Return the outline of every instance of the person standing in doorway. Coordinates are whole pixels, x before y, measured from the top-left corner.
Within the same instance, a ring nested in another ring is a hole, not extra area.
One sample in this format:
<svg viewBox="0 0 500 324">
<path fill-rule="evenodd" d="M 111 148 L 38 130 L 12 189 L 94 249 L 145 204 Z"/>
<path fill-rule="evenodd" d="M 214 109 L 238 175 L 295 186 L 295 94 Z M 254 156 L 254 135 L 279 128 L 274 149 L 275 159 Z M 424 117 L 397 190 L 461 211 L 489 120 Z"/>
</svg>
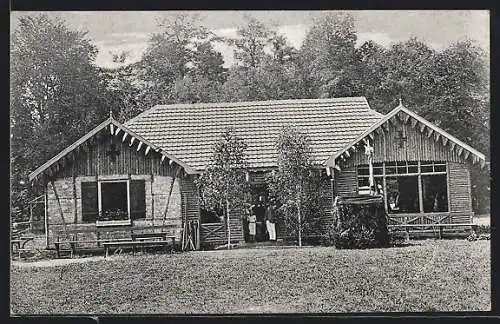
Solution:
<svg viewBox="0 0 500 324">
<path fill-rule="evenodd" d="M 258 201 L 253 210 L 253 212 L 256 217 L 256 241 L 263 241 L 265 236 L 265 227 L 264 223 L 265 213 L 266 210 L 264 196 L 260 195 L 258 199 Z"/>
<path fill-rule="evenodd" d="M 276 209 L 276 204 L 274 198 L 272 198 L 266 210 L 266 224 L 267 230 L 269 234 L 269 240 L 272 241 L 276 241 L 275 217 Z"/>
<path fill-rule="evenodd" d="M 254 210 L 254 208 L 250 208 L 250 212 L 247 219 L 248 221 L 249 234 L 250 238 L 250 242 L 255 242 L 256 228 L 256 216 Z"/>
</svg>

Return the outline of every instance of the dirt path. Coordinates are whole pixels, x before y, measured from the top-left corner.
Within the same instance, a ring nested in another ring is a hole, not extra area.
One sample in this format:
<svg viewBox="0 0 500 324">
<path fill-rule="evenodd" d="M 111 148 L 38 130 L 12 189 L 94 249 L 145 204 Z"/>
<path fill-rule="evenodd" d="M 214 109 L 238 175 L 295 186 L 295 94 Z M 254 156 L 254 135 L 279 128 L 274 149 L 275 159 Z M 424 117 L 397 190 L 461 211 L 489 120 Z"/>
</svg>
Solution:
<svg viewBox="0 0 500 324">
<path fill-rule="evenodd" d="M 76 258 L 68 259 L 54 259 L 35 261 L 30 262 L 28 261 L 16 261 L 18 260 L 11 261 L 12 266 L 25 267 L 54 267 L 66 265 L 76 263 L 83 263 L 90 262 L 105 261 L 104 256 L 95 256 L 93 257 Z M 107 260 L 112 260 L 117 257 L 108 257 Z"/>
</svg>

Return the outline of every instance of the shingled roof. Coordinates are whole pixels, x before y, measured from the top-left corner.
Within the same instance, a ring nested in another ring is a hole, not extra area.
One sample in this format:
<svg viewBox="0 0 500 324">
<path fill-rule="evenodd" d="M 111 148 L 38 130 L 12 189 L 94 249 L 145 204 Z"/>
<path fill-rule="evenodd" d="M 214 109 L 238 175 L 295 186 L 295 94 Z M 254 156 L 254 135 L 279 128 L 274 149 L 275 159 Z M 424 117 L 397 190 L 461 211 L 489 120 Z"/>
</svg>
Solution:
<svg viewBox="0 0 500 324">
<path fill-rule="evenodd" d="M 314 162 L 322 165 L 333 154 L 355 139 L 368 128 L 381 119 L 383 115 L 371 109 L 365 97 L 350 97 L 345 98 L 285 100 L 223 103 L 159 105 L 151 108 L 125 123 L 126 126 L 163 150 L 173 155 L 196 170 L 203 170 L 212 153 L 213 145 L 227 127 L 232 126 L 236 133 L 248 144 L 247 155 L 250 168 L 261 168 L 276 166 L 276 156 L 275 141 L 283 126 L 292 125 L 307 133 L 311 138 Z"/>
</svg>

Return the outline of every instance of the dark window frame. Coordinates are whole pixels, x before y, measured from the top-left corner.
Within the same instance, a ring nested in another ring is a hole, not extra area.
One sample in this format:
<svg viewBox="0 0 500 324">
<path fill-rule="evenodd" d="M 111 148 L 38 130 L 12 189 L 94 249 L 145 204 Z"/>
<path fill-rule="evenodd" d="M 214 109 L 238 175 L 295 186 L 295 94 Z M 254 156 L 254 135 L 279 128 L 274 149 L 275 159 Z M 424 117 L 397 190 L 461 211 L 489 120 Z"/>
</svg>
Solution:
<svg viewBox="0 0 500 324">
<path fill-rule="evenodd" d="M 108 179 L 103 179 L 98 181 L 98 215 L 102 215 L 102 184 L 111 183 L 126 183 L 127 189 L 127 220 L 112 220 L 100 221 L 97 218 L 96 225 L 127 225 L 131 224 L 130 196 L 130 179 L 114 179 L 106 180 Z"/>
<path fill-rule="evenodd" d="M 447 163 L 444 161 L 390 161 L 386 162 L 381 162 L 373 163 L 374 173 L 373 177 L 376 183 L 377 179 L 383 183 L 383 189 L 386 195 L 387 191 L 386 184 L 386 179 L 391 178 L 417 176 L 418 193 L 419 209 L 418 213 L 424 213 L 426 214 L 450 212 L 449 185 L 448 176 L 449 178 Z M 446 210 L 442 211 L 425 211 L 424 205 L 424 201 L 420 203 L 420 199 L 424 200 L 423 194 L 423 182 L 422 177 L 431 176 L 438 176 L 441 175 L 445 175 L 445 183 L 446 187 L 444 191 L 446 200 Z M 367 187 L 359 187 L 360 183 L 367 182 L 364 180 L 369 178 L 368 170 L 369 166 L 365 164 L 363 165 L 358 165 L 356 170 L 357 172 L 357 193 L 365 192 Z M 389 212 L 389 202 L 385 199 L 385 207 L 389 214 L 398 214 Z M 375 174 L 375 168 L 382 168 L 383 172 L 382 174 Z M 398 171 L 403 168 L 407 171 L 404 173 Z M 414 171 L 416 166 L 416 172 L 409 172 L 410 168 Z M 363 170 L 360 175 L 359 170 Z M 361 192 L 359 188 L 363 188 Z M 415 212 L 407 212 L 410 214 Z"/>
</svg>

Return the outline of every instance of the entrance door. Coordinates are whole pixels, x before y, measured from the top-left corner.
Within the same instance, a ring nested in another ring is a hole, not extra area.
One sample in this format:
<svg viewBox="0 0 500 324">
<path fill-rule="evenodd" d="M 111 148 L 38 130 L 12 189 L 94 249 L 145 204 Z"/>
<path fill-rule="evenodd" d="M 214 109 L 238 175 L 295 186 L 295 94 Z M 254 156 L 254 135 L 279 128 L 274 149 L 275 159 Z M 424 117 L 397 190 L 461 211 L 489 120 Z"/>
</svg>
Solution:
<svg viewBox="0 0 500 324">
<path fill-rule="evenodd" d="M 265 217 L 265 213 L 269 192 L 265 184 L 255 184 L 251 186 L 252 199 L 251 203 L 253 207 L 251 208 L 251 212 L 255 214 L 257 220 L 256 223 L 256 230 L 255 241 L 260 242 L 269 240 L 269 237 L 266 228 Z M 248 223 L 249 222 L 245 221 L 245 232 L 248 233 Z M 248 243 L 249 240 L 249 236 L 245 234 L 245 238 Z"/>
</svg>

